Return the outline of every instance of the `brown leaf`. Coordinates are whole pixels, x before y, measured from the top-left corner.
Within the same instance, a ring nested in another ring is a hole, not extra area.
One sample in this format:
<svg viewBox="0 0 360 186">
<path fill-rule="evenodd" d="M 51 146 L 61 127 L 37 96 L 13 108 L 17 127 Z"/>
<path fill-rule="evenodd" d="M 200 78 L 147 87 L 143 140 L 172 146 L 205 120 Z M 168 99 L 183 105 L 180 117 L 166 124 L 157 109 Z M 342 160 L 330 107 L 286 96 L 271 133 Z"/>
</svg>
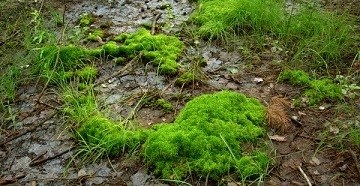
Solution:
<svg viewBox="0 0 360 186">
<path fill-rule="evenodd" d="M 273 140 L 281 142 L 287 141 L 285 136 L 273 135 L 274 136 L 269 136 L 270 139 Z"/>
</svg>

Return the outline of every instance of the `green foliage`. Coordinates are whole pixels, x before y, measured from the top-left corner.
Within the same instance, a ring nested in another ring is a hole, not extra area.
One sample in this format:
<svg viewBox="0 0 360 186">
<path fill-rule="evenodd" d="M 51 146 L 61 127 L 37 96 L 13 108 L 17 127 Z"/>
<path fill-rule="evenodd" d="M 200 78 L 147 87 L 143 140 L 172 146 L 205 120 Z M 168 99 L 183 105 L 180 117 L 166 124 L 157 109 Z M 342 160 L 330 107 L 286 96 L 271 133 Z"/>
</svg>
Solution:
<svg viewBox="0 0 360 186">
<path fill-rule="evenodd" d="M 139 146 L 141 141 L 143 141 L 146 137 L 146 131 L 137 131 L 125 130 L 123 126 L 119 125 L 100 115 L 96 115 L 87 119 L 81 126 L 78 130 L 78 137 L 85 141 L 88 145 L 93 146 L 97 146 L 102 149 L 106 151 L 108 155 L 112 156 L 117 155 L 124 150 L 131 150 Z"/>
<path fill-rule="evenodd" d="M 332 80 L 328 79 L 320 79 L 322 80 L 311 79 L 308 74 L 303 71 L 299 70 L 286 70 L 282 72 L 281 72 L 278 78 L 279 83 L 280 82 L 288 82 L 293 85 L 300 86 L 307 86 L 307 90 L 305 90 L 304 95 L 308 97 L 308 105 L 313 105 L 319 103 L 323 101 L 334 101 L 339 100 L 343 98 L 342 89 L 341 85 L 334 84 Z"/>
<path fill-rule="evenodd" d="M 236 167 L 241 177 L 244 179 L 244 178 L 255 177 L 264 173 L 264 168 L 268 166 L 270 160 L 267 154 L 262 152 L 256 151 L 254 152 L 253 152 L 251 156 L 244 156 L 240 158 L 240 159 L 236 161 Z"/>
<path fill-rule="evenodd" d="M 94 80 L 98 73 L 98 71 L 95 67 L 89 66 L 87 66 L 83 68 L 76 71 L 75 74 L 82 80 Z"/>
<path fill-rule="evenodd" d="M 176 79 L 175 83 L 179 85 L 187 84 L 192 83 L 195 77 L 193 73 L 191 72 L 185 72 L 185 73 L 180 76 L 180 77 Z"/>
<path fill-rule="evenodd" d="M 85 13 L 81 15 L 79 20 L 80 26 L 84 27 L 85 26 L 90 26 L 90 24 L 92 24 L 95 20 L 95 15 L 91 14 L 89 14 Z"/>
<path fill-rule="evenodd" d="M 173 108 L 171 102 L 168 101 L 162 98 L 160 100 L 159 98 L 156 102 L 156 105 L 160 107 L 165 113 L 167 113 L 173 110 Z"/>
<path fill-rule="evenodd" d="M 282 72 L 281 72 L 278 78 L 278 81 L 281 82 L 287 82 L 292 85 L 303 86 L 308 86 L 310 83 L 310 79 L 309 75 L 305 72 L 301 70 L 286 70 Z"/>
<path fill-rule="evenodd" d="M 97 40 L 98 42 L 98 37 L 103 38 L 105 36 L 105 32 L 103 30 L 99 30 L 97 29 L 89 33 L 88 37 L 85 39 L 85 42 L 92 41 L 96 42 Z"/>
<path fill-rule="evenodd" d="M 206 37 L 211 39 L 215 38 L 226 39 L 228 32 L 233 33 L 234 31 L 238 33 L 245 34 L 253 33 L 258 34 L 263 34 L 271 32 L 277 32 L 277 31 L 284 19 L 284 13 L 282 10 L 282 5 L 273 0 L 268 1 L 258 0 L 208 0 L 206 1 L 200 1 L 198 8 L 191 16 L 191 18 L 196 24 L 200 25 L 199 33 L 202 37 Z"/>
<path fill-rule="evenodd" d="M 310 88 L 304 92 L 304 96 L 305 94 L 309 99 L 308 105 L 313 105 L 321 102 L 325 100 L 332 101 L 337 100 L 341 100 L 343 97 L 342 90 L 341 86 L 334 84 L 332 80 L 328 79 L 323 79 L 319 80 L 312 80 L 310 83 Z"/>
<path fill-rule="evenodd" d="M 128 57 L 135 56 L 138 52 L 142 52 L 143 58 L 148 61 L 152 62 L 159 67 L 160 73 L 167 74 L 176 74 L 179 65 L 176 61 L 177 59 L 182 53 L 184 49 L 184 45 L 178 38 L 171 36 L 167 36 L 162 34 L 156 35 L 151 35 L 149 31 L 143 28 L 138 30 L 132 34 L 122 34 L 119 36 L 114 38 L 115 41 L 111 41 L 107 43 L 103 46 L 104 53 L 116 57 Z M 116 42 L 122 42 L 122 45 L 118 46 Z"/>
<path fill-rule="evenodd" d="M 210 178 L 217 179 L 226 174 L 231 170 L 237 167 L 260 167 L 262 171 L 252 168 L 244 168 L 238 169 L 241 174 L 254 174 L 266 171 L 266 168 L 263 164 L 262 158 L 255 158 L 251 165 L 241 163 L 245 160 L 239 161 L 236 160 L 242 158 L 240 142 L 257 142 L 258 137 L 262 136 L 265 131 L 261 126 L 265 120 L 265 107 L 253 98 L 247 98 L 243 95 L 234 92 L 224 91 L 215 94 L 199 96 L 186 104 L 186 106 L 180 113 L 173 124 L 163 124 L 156 126 L 144 145 L 144 154 L 148 164 L 155 166 L 155 173 L 160 174 L 165 178 L 175 178 L 180 179 L 191 173 L 205 177 L 209 174 Z M 246 170 L 251 169 L 251 171 Z"/>
</svg>

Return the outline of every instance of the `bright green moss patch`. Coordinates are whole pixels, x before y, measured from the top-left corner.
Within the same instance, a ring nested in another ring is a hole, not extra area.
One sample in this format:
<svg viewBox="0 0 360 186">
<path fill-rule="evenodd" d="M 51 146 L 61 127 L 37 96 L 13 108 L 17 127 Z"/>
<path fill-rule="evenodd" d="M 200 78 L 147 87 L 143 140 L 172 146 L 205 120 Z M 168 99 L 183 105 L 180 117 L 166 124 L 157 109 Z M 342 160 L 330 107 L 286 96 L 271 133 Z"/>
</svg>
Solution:
<svg viewBox="0 0 360 186">
<path fill-rule="evenodd" d="M 327 100 L 329 101 L 340 100 L 343 98 L 342 89 L 340 85 L 334 84 L 332 80 L 328 79 L 323 79 L 319 80 L 312 80 L 310 83 L 310 89 L 306 90 L 304 94 L 305 95 L 309 98 L 308 103 L 309 105 L 313 105 Z"/>
<path fill-rule="evenodd" d="M 98 73 L 98 71 L 95 67 L 89 66 L 87 66 L 81 69 L 76 71 L 75 74 L 82 80 L 94 80 Z"/>
<path fill-rule="evenodd" d="M 281 72 L 278 78 L 278 81 L 281 82 L 287 82 L 292 85 L 302 86 L 306 86 L 310 84 L 310 79 L 309 75 L 305 72 L 301 70 L 286 70 L 282 72 Z"/>
<path fill-rule="evenodd" d="M 145 131 L 137 131 L 125 130 L 121 124 L 117 124 L 104 117 L 100 115 L 96 115 L 87 119 L 81 126 L 78 130 L 78 136 L 81 140 L 86 142 L 88 145 L 95 146 L 107 152 L 110 156 L 114 155 L 118 155 L 124 150 L 132 150 L 140 145 L 141 141 L 144 141 L 147 135 Z"/>
<path fill-rule="evenodd" d="M 156 102 L 156 105 L 162 109 L 165 113 L 167 113 L 173 110 L 173 108 L 171 102 L 168 101 L 162 98 L 160 100 L 159 98 Z"/>
<path fill-rule="evenodd" d="M 320 79 L 322 80 L 311 79 L 308 74 L 303 71 L 299 70 L 286 70 L 282 72 L 281 72 L 278 78 L 279 83 L 280 82 L 288 82 L 293 85 L 300 86 L 308 86 L 307 90 L 305 90 L 304 95 L 304 96 L 308 97 L 308 105 L 313 105 L 319 103 L 323 101 L 333 101 L 340 100 L 343 98 L 342 89 L 340 85 L 334 84 L 332 80 L 328 79 Z"/>
<path fill-rule="evenodd" d="M 199 1 L 199 8 L 191 15 L 191 19 L 200 26 L 198 33 L 202 36 L 212 39 L 213 38 L 225 39 L 228 32 L 232 33 L 235 32 L 245 33 L 249 32 L 256 33 L 262 33 L 275 32 L 280 26 L 284 18 L 284 14 L 282 10 L 282 5 L 277 2 L 272 0 L 268 1 L 258 0 L 214 0 L 208 1 Z"/>
<path fill-rule="evenodd" d="M 140 29 L 132 34 L 122 34 L 119 36 L 115 37 L 113 41 L 107 43 L 103 46 L 103 50 L 105 53 L 114 57 L 134 57 L 137 53 L 142 52 L 142 56 L 146 61 L 153 62 L 159 69 L 160 73 L 167 74 L 176 74 L 179 65 L 176 61 L 180 56 L 184 49 L 184 45 L 178 38 L 171 36 L 167 36 L 162 34 L 156 35 L 151 35 L 149 31 L 145 29 Z M 118 45 L 115 41 L 123 43 Z"/>
<path fill-rule="evenodd" d="M 85 26 L 91 26 L 89 25 L 93 23 L 94 21 L 95 23 L 95 17 L 97 17 L 93 14 L 89 14 L 85 13 L 81 15 L 79 20 L 80 26 L 84 27 Z"/>
<path fill-rule="evenodd" d="M 243 152 L 241 148 L 241 142 L 256 142 L 253 146 L 262 145 L 257 139 L 262 136 L 265 131 L 262 127 L 265 120 L 265 107 L 259 103 L 259 101 L 253 98 L 246 98 L 244 95 L 233 92 L 223 91 L 215 94 L 203 95 L 194 99 L 186 104 L 186 106 L 180 113 L 173 124 L 163 124 L 156 126 L 154 130 L 149 136 L 144 146 L 144 154 L 148 164 L 155 166 L 155 173 L 160 174 L 165 178 L 172 179 L 180 179 L 194 173 L 205 178 L 208 174 L 210 178 L 217 179 L 225 175 L 230 171 L 237 169 L 243 178 L 263 174 L 270 159 L 265 154 L 256 152 Z M 251 158 L 244 160 L 245 154 L 250 154 Z"/>
<path fill-rule="evenodd" d="M 96 41 L 100 40 L 97 38 L 103 38 L 105 36 L 105 32 L 102 30 L 97 30 L 99 29 L 95 30 L 89 33 L 88 37 L 85 39 L 85 42 L 92 41 L 96 42 Z"/>
<path fill-rule="evenodd" d="M 181 86 L 181 85 L 186 84 L 192 83 L 194 79 L 195 78 L 194 73 L 190 72 L 185 72 L 185 73 L 180 76 L 180 77 L 176 79 L 175 83 Z"/>
</svg>

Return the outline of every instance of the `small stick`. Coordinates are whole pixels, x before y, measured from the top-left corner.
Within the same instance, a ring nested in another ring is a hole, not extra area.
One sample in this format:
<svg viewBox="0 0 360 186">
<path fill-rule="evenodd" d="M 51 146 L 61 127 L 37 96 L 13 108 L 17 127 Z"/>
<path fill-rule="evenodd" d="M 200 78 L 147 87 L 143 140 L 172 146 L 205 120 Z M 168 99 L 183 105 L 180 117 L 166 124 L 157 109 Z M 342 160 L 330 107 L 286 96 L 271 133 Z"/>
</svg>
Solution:
<svg viewBox="0 0 360 186">
<path fill-rule="evenodd" d="M 58 113 L 56 112 L 53 113 L 42 121 L 37 124 L 33 125 L 26 130 L 23 131 L 17 134 L 12 136 L 7 139 L 0 142 L 0 146 L 2 146 L 7 143 L 18 138 L 27 133 L 33 131 L 40 126 L 50 119 Z"/>
<path fill-rule="evenodd" d="M 151 35 L 154 35 L 155 33 L 156 23 L 157 21 L 160 17 L 162 13 L 158 13 L 154 18 L 152 22 Z"/>
<path fill-rule="evenodd" d="M 37 160 L 42 156 L 46 154 L 46 153 L 49 151 L 45 150 L 42 152 L 34 158 L 31 160 L 30 164 L 33 164 L 31 163 Z"/>
<path fill-rule="evenodd" d="M 306 180 L 309 186 L 313 186 L 312 185 L 309 179 L 305 173 L 300 166 L 297 167 L 298 169 Z"/>
<path fill-rule="evenodd" d="M 358 175 L 360 176 L 360 167 L 359 162 L 355 153 L 353 153 L 355 152 L 351 150 L 349 151 L 351 155 L 355 162 L 356 167 L 358 171 Z"/>
</svg>

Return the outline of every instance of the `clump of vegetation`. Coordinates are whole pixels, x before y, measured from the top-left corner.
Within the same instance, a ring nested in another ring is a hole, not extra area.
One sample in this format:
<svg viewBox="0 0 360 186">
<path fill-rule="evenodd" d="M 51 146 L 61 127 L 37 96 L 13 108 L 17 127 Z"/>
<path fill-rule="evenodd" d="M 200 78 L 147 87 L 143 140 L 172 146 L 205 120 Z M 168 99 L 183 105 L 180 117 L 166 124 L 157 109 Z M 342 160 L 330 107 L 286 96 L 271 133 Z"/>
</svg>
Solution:
<svg viewBox="0 0 360 186">
<path fill-rule="evenodd" d="M 254 33 L 257 34 L 276 33 L 281 24 L 284 20 L 284 13 L 282 10 L 282 5 L 273 0 L 269 1 L 255 0 L 200 0 L 198 8 L 191 16 L 191 20 L 200 26 L 198 33 L 203 37 L 211 39 L 226 39 L 228 34 L 236 32 L 242 34 Z"/>
<path fill-rule="evenodd" d="M 284 70 L 286 71 L 282 71 L 279 76 L 278 79 L 279 82 L 287 82 L 292 85 L 301 86 L 308 86 L 310 83 L 310 79 L 309 75 L 305 72 L 301 70 Z"/>
<path fill-rule="evenodd" d="M 250 143 L 255 141 L 254 146 L 261 145 L 257 138 L 262 136 L 265 131 L 262 127 L 265 119 L 265 107 L 259 103 L 259 101 L 253 98 L 246 98 L 244 95 L 233 92 L 223 91 L 215 94 L 203 95 L 196 98 L 189 102 L 172 124 L 161 124 L 154 127 L 154 131 L 150 134 L 144 145 L 144 155 L 149 165 L 155 166 L 155 174 L 161 174 L 164 178 L 171 179 L 181 179 L 192 173 L 205 177 L 208 176 L 213 179 L 217 179 L 226 174 L 232 170 L 237 169 L 244 179 L 254 176 L 258 176 L 266 172 L 266 168 L 269 162 L 269 157 L 264 153 L 260 151 L 246 152 L 241 149 L 241 143 L 246 142 Z"/>
<path fill-rule="evenodd" d="M 99 38 L 103 38 L 105 36 L 105 32 L 102 30 L 97 29 L 89 33 L 88 37 L 85 40 L 85 42 L 91 41 L 95 42 L 99 40 Z"/>
<path fill-rule="evenodd" d="M 105 53 L 114 57 L 134 57 L 137 53 L 142 52 L 142 57 L 147 61 L 154 63 L 159 69 L 160 73 L 165 74 L 175 74 L 180 66 L 176 61 L 182 53 L 184 49 L 184 45 L 178 38 L 171 36 L 167 36 L 162 34 L 156 35 L 151 35 L 149 31 L 142 28 L 132 34 L 123 34 L 113 39 L 116 40 L 107 43 L 103 46 L 103 50 Z M 115 41 L 122 42 L 122 44 L 118 46 L 118 45 Z"/>
<path fill-rule="evenodd" d="M 172 111 L 173 109 L 171 102 L 168 101 L 162 98 L 160 100 L 159 98 L 156 102 L 156 105 L 162 109 L 165 113 L 168 113 Z"/>
<path fill-rule="evenodd" d="M 308 87 L 306 91 L 304 92 L 304 96 L 308 97 L 308 105 L 313 105 L 327 100 L 330 101 L 339 100 L 343 98 L 342 89 L 343 88 L 339 85 L 335 84 L 332 80 L 328 79 L 323 79 L 319 80 L 315 79 L 311 79 L 308 74 L 303 71 L 299 70 L 284 70 L 286 71 L 281 72 L 278 78 L 279 83 L 280 82 L 288 82 L 293 85 L 300 86 L 304 86 Z"/>
<path fill-rule="evenodd" d="M 85 81 L 90 80 L 94 80 L 96 77 L 98 73 L 98 71 L 95 67 L 91 66 L 87 66 L 81 69 L 77 70 L 76 69 L 75 75 L 80 78 L 80 79 Z"/>
<path fill-rule="evenodd" d="M 133 150 L 140 146 L 141 142 L 146 138 L 146 131 L 139 131 L 125 130 L 124 126 L 120 124 L 117 124 L 106 118 L 98 114 L 87 119 L 81 126 L 77 131 L 78 137 L 82 141 L 91 146 L 95 146 L 102 150 L 111 156 L 118 155 L 125 150 Z"/>
<path fill-rule="evenodd" d="M 180 77 L 176 79 L 175 83 L 179 85 L 188 84 L 192 83 L 193 82 L 195 78 L 194 73 L 190 72 L 185 72 L 185 73 L 180 76 Z"/>
<path fill-rule="evenodd" d="M 81 15 L 79 21 L 80 26 L 84 27 L 86 26 L 90 26 L 93 22 L 94 24 L 95 20 L 96 16 L 93 14 L 89 14 L 85 13 Z"/>
</svg>

